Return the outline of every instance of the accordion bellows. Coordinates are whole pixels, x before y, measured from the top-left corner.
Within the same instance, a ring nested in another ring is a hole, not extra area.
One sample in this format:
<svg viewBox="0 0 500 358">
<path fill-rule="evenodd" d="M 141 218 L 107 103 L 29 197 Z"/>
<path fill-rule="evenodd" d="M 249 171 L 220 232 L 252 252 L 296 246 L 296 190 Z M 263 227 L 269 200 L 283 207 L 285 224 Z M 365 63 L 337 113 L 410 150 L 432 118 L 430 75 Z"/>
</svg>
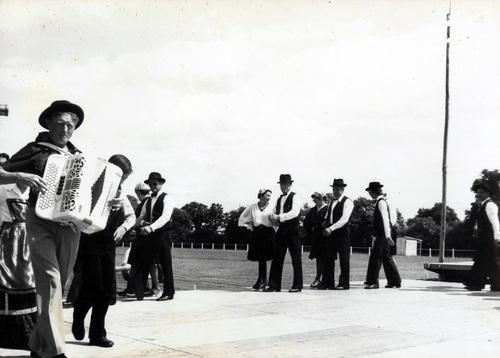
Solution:
<svg viewBox="0 0 500 358">
<path fill-rule="evenodd" d="M 37 200 L 35 211 L 39 217 L 58 222 L 72 222 L 84 233 L 90 234 L 105 229 L 111 208 L 108 203 L 117 193 L 122 175 L 122 170 L 117 166 L 99 158 L 90 157 L 80 154 L 76 155 L 52 154 L 48 158 L 43 178 L 47 182 L 48 189 L 44 194 L 40 193 Z"/>
</svg>

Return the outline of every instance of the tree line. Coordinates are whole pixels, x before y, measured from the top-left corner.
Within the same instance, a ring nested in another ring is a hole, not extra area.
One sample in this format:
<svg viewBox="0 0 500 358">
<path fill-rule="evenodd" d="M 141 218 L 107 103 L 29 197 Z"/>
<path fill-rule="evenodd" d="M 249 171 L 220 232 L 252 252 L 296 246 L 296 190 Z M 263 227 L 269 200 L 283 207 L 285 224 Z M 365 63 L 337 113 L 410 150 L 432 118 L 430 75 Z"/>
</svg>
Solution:
<svg viewBox="0 0 500 358">
<path fill-rule="evenodd" d="M 194 201 L 173 210 L 170 228 L 170 237 L 173 242 L 226 243 L 244 244 L 249 242 L 250 236 L 246 229 L 238 227 L 238 219 L 245 207 L 241 207 L 226 212 L 221 204 L 213 202 L 210 206 Z M 415 217 L 405 220 L 399 210 L 393 223 L 399 236 L 410 236 L 422 240 L 422 247 L 435 249 L 439 247 L 439 236 L 442 203 L 436 203 L 430 208 L 420 208 Z M 451 207 L 446 207 L 447 236 L 446 248 L 463 249 L 469 250 L 474 248 L 474 234 L 475 214 L 478 208 L 476 203 L 471 203 L 470 209 L 466 210 L 464 220 L 460 220 L 455 211 Z M 372 225 L 374 208 L 372 199 L 360 197 L 354 200 L 354 208 L 350 220 L 351 246 L 360 247 L 366 247 L 371 245 L 371 236 L 374 230 Z M 473 186 L 480 182 L 486 182 L 498 190 L 498 184 L 500 180 L 500 173 L 496 170 L 482 170 L 480 177 L 473 182 Z M 304 245 L 310 245 L 310 239 L 301 224 L 306 213 L 310 208 L 306 206 L 300 213 L 301 230 L 300 235 Z M 493 200 L 499 203 L 498 192 L 493 194 Z"/>
</svg>

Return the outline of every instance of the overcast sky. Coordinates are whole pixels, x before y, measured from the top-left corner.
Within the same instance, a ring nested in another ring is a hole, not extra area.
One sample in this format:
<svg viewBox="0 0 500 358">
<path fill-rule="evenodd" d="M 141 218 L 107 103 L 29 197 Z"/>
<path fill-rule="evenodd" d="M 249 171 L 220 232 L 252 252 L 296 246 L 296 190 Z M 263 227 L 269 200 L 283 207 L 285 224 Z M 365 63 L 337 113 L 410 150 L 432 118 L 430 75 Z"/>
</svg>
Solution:
<svg viewBox="0 0 500 358">
<path fill-rule="evenodd" d="M 125 187 L 129 191 L 151 171 L 160 171 L 167 179 L 166 187 L 180 207 L 189 201 L 220 202 L 226 210 L 254 202 L 259 187 L 272 188 L 276 199 L 280 188 L 276 183 L 280 173 L 292 173 L 295 190 L 308 200 L 313 191 L 329 191 L 333 178 L 342 177 L 347 183 L 346 194 L 354 198 L 364 195 L 368 181 L 383 181 L 393 207 L 398 207 L 406 218 L 414 216 L 419 207 L 429 207 L 441 200 L 442 133 L 444 124 L 446 16 L 449 1 L 78 1 L 0 1 L 0 104 L 9 104 L 10 116 L 0 118 L 0 150 L 12 154 L 40 132 L 37 119 L 41 111 L 56 99 L 67 99 L 84 107 L 85 121 L 72 140 L 82 151 L 96 149 L 104 158 L 119 152 L 131 158 L 135 170 Z M 461 216 L 474 197 L 468 188 L 483 168 L 499 168 L 500 64 L 500 5 L 497 1 L 452 1 L 451 84 L 448 203 Z"/>
</svg>

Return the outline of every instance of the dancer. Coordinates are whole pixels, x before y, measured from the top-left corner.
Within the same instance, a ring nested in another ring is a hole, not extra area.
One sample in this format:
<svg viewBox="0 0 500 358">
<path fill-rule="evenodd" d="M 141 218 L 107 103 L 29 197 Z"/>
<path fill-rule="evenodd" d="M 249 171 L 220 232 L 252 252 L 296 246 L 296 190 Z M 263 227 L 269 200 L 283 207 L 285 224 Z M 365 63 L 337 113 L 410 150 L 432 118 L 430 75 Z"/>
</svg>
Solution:
<svg viewBox="0 0 500 358">
<path fill-rule="evenodd" d="M 252 232 L 247 259 L 251 261 L 258 261 L 258 277 L 256 283 L 251 287 L 255 290 L 263 289 L 267 284 L 267 261 L 272 260 L 273 256 L 273 240 L 275 232 L 270 216 L 272 215 L 273 209 L 269 203 L 272 193 L 270 189 L 259 189 L 258 196 L 259 202 L 252 204 L 245 209 L 239 217 L 238 226 L 245 227 Z"/>
<path fill-rule="evenodd" d="M 161 301 L 172 300 L 175 293 L 170 242 L 168 232 L 168 228 L 172 213 L 174 208 L 170 197 L 166 192 L 162 191 L 162 187 L 166 181 L 158 172 L 151 172 L 147 180 L 143 181 L 151 187 L 151 196 L 146 201 L 142 208 L 140 216 L 137 221 L 140 223 L 140 235 L 145 236 L 144 240 L 151 240 L 151 249 L 147 249 L 146 256 L 141 263 L 139 279 L 136 280 L 136 294 L 137 300 L 142 300 L 144 296 L 144 283 L 154 258 L 154 253 L 158 254 L 159 260 L 163 275 L 163 293 L 156 301 Z"/>
<path fill-rule="evenodd" d="M 468 280 L 465 283 L 465 289 L 472 291 L 481 291 L 485 286 L 487 277 L 489 277 L 491 291 L 500 291 L 500 228 L 498 216 L 498 207 L 491 199 L 494 189 L 485 183 L 481 183 L 474 186 L 473 189 L 479 208 L 477 218 L 477 248 L 474 263 L 471 269 Z"/>
<path fill-rule="evenodd" d="M 391 235 L 391 228 L 390 213 L 388 205 L 382 191 L 383 184 L 377 182 L 370 182 L 366 190 L 375 202 L 374 221 L 374 225 L 376 238 L 369 259 L 368 267 L 365 284 L 365 289 L 379 289 L 379 273 L 381 265 L 383 266 L 387 281 L 386 288 L 397 288 L 401 287 L 401 278 L 392 255 L 391 248 L 396 246 Z"/>
<path fill-rule="evenodd" d="M 325 253 L 325 266 L 324 281 L 319 288 L 324 289 L 341 289 L 348 290 L 350 287 L 350 249 L 349 226 L 349 220 L 353 210 L 354 205 L 351 199 L 344 195 L 346 185 L 343 179 L 334 179 L 332 185 L 333 199 L 328 206 L 327 214 L 325 218 L 323 234 L 325 238 L 325 250 L 322 251 Z M 334 273 L 335 267 L 335 259 L 338 255 L 339 261 L 340 273 L 338 286 L 335 287 L 335 277 Z"/>
<path fill-rule="evenodd" d="M 123 173 L 120 183 L 119 194 L 120 202 L 116 201 L 107 221 L 105 229 L 89 235 L 82 232 L 75 270 L 81 270 L 80 274 L 75 273 L 75 277 L 81 277 L 81 281 L 76 290 L 76 298 L 74 304 L 72 332 L 75 339 L 82 340 L 85 334 L 84 320 L 87 313 L 92 307 L 92 312 L 89 331 L 89 344 L 106 348 L 111 347 L 115 344 L 106 337 L 105 318 L 109 305 L 115 304 L 116 298 L 115 253 L 115 246 L 135 223 L 136 218 L 132 207 L 129 201 L 121 192 L 121 186 L 132 172 L 132 167 L 129 159 L 119 153 L 109 158 L 109 162 L 118 166 Z"/>
<path fill-rule="evenodd" d="M 306 213 L 303 223 L 304 228 L 311 238 L 312 243 L 309 255 L 309 259 L 316 259 L 316 275 L 314 280 L 310 287 L 315 288 L 320 284 L 324 268 L 324 262 L 322 256 L 322 244 L 321 246 L 322 239 L 321 235 L 323 230 L 322 224 L 327 210 L 327 206 L 324 201 L 324 196 L 317 191 L 310 196 L 315 204 L 316 205 Z"/>
<path fill-rule="evenodd" d="M 301 292 L 303 287 L 302 259 L 301 252 L 301 243 L 299 235 L 299 217 L 302 206 L 302 203 L 297 194 L 291 191 L 293 181 L 290 174 L 281 174 L 279 182 L 282 193 L 270 218 L 280 224 L 275 238 L 275 244 L 274 255 L 271 266 L 269 281 L 269 285 L 264 288 L 263 292 L 280 292 L 281 288 L 282 274 L 284 261 L 287 249 L 290 251 L 290 255 L 292 259 L 293 273 L 293 282 L 292 286 L 288 291 L 292 293 Z"/>
<path fill-rule="evenodd" d="M 29 350 L 28 343 L 30 334 L 36 322 L 36 298 L 34 278 L 26 232 L 26 216 L 28 192 L 27 187 L 21 188 L 14 184 L 0 185 L 0 347 L 7 348 Z"/>
</svg>

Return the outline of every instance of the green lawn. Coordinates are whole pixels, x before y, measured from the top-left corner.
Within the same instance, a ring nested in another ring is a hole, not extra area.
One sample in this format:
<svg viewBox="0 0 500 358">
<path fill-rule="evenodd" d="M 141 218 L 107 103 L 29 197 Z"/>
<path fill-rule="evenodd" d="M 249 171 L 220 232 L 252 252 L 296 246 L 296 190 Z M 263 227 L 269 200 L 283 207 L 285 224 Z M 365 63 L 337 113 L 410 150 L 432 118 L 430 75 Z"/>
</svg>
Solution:
<svg viewBox="0 0 500 358">
<path fill-rule="evenodd" d="M 257 263 L 248 261 L 246 257 L 246 251 L 232 251 L 189 249 L 174 248 L 172 252 L 175 287 L 179 290 L 192 290 L 196 284 L 196 289 L 212 289 L 239 290 L 247 288 L 254 284 L 257 277 Z M 423 268 L 423 264 L 427 262 L 438 262 L 438 257 L 415 257 L 395 256 L 402 279 L 437 279 L 437 274 L 428 271 Z M 369 257 L 367 254 L 352 254 L 351 259 L 351 281 L 364 281 Z M 313 281 L 315 274 L 315 261 L 308 259 L 307 253 L 303 253 L 304 286 L 308 286 Z M 287 252 L 283 274 L 283 288 L 290 286 L 292 279 L 292 270 L 290 257 Z M 119 289 L 125 284 L 118 274 L 118 283 Z M 385 279 L 382 268 L 380 278 Z M 455 259 L 460 262 L 469 259 Z M 339 272 L 336 266 L 336 278 Z M 270 266 L 270 262 L 268 262 L 268 273 Z"/>
</svg>

